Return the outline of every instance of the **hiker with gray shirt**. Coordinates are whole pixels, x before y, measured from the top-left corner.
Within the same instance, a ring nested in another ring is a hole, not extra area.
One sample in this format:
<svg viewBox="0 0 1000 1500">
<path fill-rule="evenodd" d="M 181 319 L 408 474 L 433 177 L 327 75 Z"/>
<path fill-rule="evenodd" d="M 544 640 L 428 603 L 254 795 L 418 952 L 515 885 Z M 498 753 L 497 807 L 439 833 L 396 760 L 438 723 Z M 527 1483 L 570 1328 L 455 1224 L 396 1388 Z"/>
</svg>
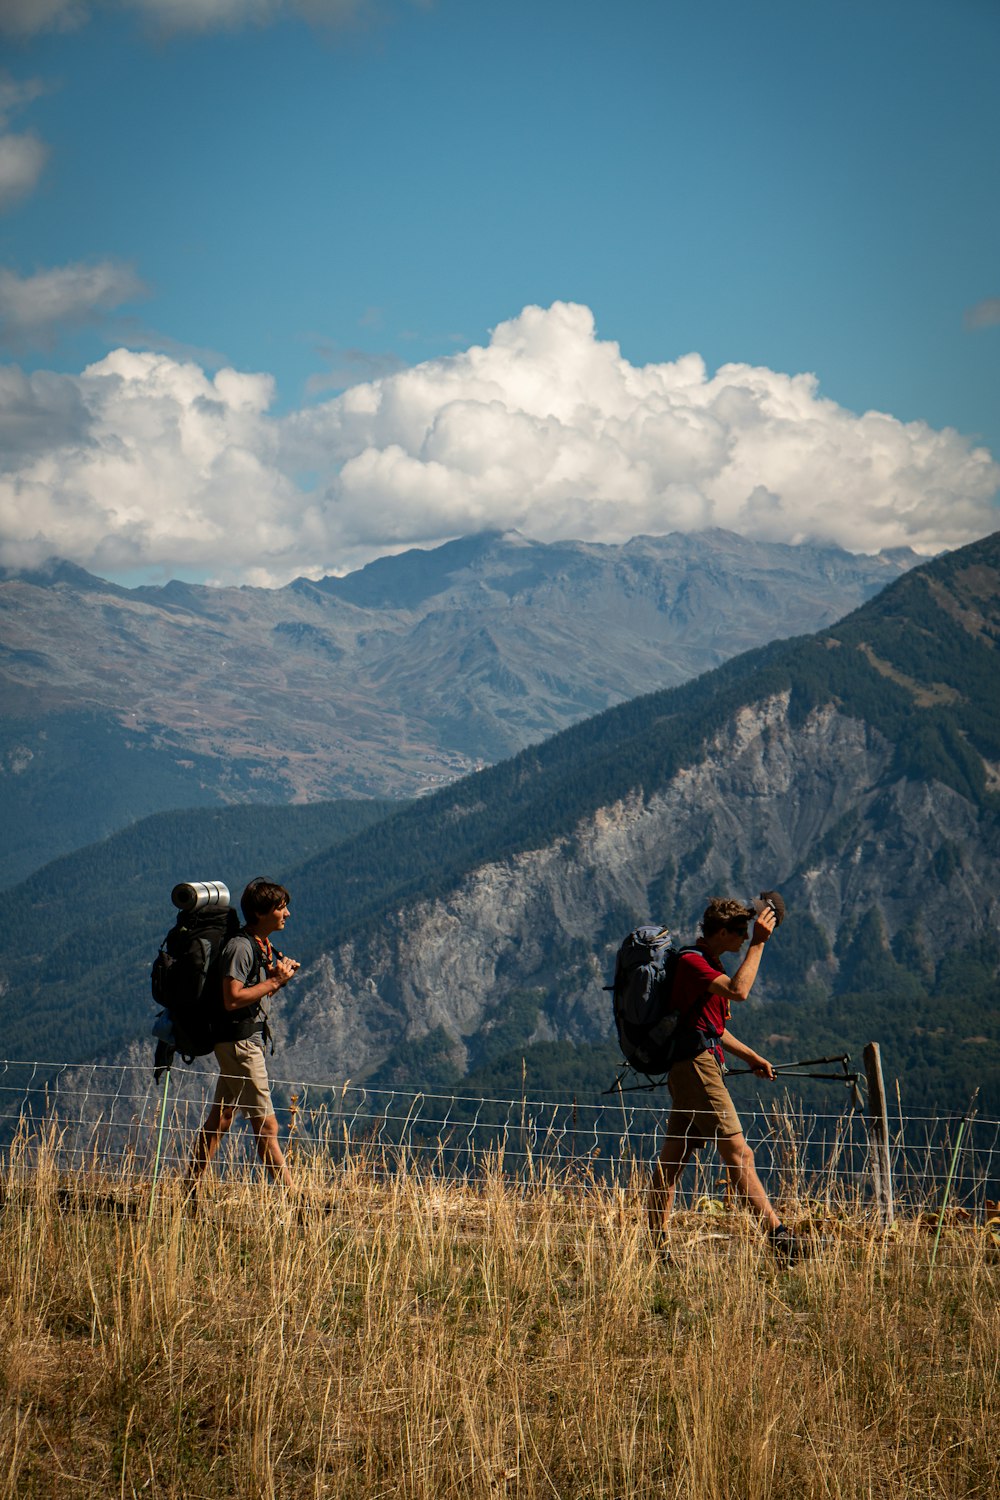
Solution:
<svg viewBox="0 0 1000 1500">
<path fill-rule="evenodd" d="M 227 942 L 221 954 L 219 991 L 215 998 L 212 1025 L 215 1055 L 220 1071 L 213 1101 L 199 1132 L 187 1177 L 192 1194 L 240 1108 L 254 1131 L 257 1154 L 272 1178 L 290 1189 L 293 1183 L 278 1138 L 278 1124 L 271 1098 L 264 1051 L 269 1032 L 263 1002 L 279 992 L 296 973 L 300 964 L 275 950 L 270 937 L 283 930 L 289 915 L 289 892 L 275 882 L 258 877 L 247 886 L 240 900 L 245 926 Z"/>
</svg>

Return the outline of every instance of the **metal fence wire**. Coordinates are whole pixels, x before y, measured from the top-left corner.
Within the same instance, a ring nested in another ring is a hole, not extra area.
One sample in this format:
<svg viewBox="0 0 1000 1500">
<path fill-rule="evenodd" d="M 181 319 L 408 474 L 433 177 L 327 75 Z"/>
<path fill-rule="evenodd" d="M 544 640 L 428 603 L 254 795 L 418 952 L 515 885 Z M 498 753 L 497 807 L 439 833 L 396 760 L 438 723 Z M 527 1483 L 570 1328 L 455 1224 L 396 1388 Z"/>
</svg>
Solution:
<svg viewBox="0 0 1000 1500">
<path fill-rule="evenodd" d="M 473 1180 L 485 1170 L 500 1170 L 516 1185 L 584 1176 L 624 1188 L 642 1177 L 662 1146 L 668 1103 L 666 1092 L 612 1095 L 596 1103 L 561 1097 L 486 1098 L 453 1093 L 374 1089 L 348 1082 L 306 1082 L 278 1078 L 271 1083 L 281 1136 L 297 1168 L 331 1176 L 362 1159 L 376 1176 L 408 1171 L 437 1178 Z M 0 1059 L 0 1149 L 28 1162 L 40 1151 L 64 1173 L 96 1169 L 106 1177 L 147 1182 L 154 1172 L 182 1174 L 215 1083 L 211 1065 L 176 1066 L 156 1085 L 148 1065 L 66 1064 Z M 869 1141 L 865 1114 L 852 1104 L 830 1114 L 806 1109 L 788 1092 L 750 1103 L 740 1100 L 740 1116 L 762 1176 L 786 1198 L 862 1206 L 871 1199 Z M 980 1215 L 994 1212 L 1000 1193 L 1000 1121 L 976 1114 L 963 1125 L 956 1116 L 898 1114 L 890 1119 L 890 1149 L 896 1203 L 901 1211 L 935 1211 L 945 1192 L 956 1210 Z M 713 1152 L 705 1150 L 685 1176 L 681 1194 L 690 1200 L 721 1193 L 722 1176 Z M 226 1139 L 215 1169 L 223 1176 L 244 1170 L 253 1157 L 251 1132 L 236 1126 Z"/>
</svg>

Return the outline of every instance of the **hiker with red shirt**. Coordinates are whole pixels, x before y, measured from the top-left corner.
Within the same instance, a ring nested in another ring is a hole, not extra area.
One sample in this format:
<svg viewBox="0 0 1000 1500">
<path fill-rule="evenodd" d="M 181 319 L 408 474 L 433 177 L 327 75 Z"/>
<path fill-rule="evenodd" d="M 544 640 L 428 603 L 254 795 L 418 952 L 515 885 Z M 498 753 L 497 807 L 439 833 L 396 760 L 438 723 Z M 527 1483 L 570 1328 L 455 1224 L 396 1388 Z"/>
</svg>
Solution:
<svg viewBox="0 0 1000 1500">
<path fill-rule="evenodd" d="M 666 1078 L 672 1101 L 663 1147 L 653 1172 L 647 1207 L 650 1233 L 656 1248 L 662 1248 L 679 1176 L 691 1155 L 712 1140 L 728 1171 L 731 1186 L 766 1226 L 772 1246 L 783 1259 L 795 1259 L 800 1245 L 780 1221 L 761 1183 L 737 1113 L 722 1077 L 726 1052 L 747 1065 L 760 1078 L 775 1079 L 772 1063 L 736 1038 L 728 1029 L 732 1004 L 747 1000 L 757 975 L 763 951 L 780 918 L 774 906 L 764 904 L 759 911 L 738 901 L 715 897 L 706 908 L 696 949 L 681 952 L 674 977 L 671 1003 L 681 1016 L 676 1058 Z M 750 935 L 749 948 L 731 979 L 722 965 L 721 955 L 740 952 Z"/>
<path fill-rule="evenodd" d="M 198 1135 L 187 1179 L 192 1193 L 233 1122 L 237 1108 L 242 1110 L 254 1133 L 258 1155 L 271 1177 L 289 1189 L 293 1183 L 278 1139 L 278 1123 L 271 1100 L 264 1051 L 269 1032 L 263 1002 L 274 995 L 293 977 L 300 964 L 275 950 L 270 937 L 282 931 L 289 916 L 289 894 L 285 887 L 259 877 L 248 885 L 241 898 L 245 926 L 226 943 L 221 956 L 221 983 L 212 1022 L 215 1055 L 220 1069 L 214 1099 Z"/>
</svg>

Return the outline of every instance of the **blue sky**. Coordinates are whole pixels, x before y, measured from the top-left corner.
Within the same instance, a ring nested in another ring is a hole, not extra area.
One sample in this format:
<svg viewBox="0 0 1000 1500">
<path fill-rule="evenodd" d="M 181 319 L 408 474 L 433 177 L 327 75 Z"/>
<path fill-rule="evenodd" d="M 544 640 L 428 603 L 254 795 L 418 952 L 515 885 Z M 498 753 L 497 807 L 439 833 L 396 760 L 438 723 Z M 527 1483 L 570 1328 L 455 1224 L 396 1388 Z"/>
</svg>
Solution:
<svg viewBox="0 0 1000 1500">
<path fill-rule="evenodd" d="M 19 457 L 2 515 L 9 563 L 57 551 L 113 576 L 283 576 L 355 565 L 375 552 L 493 524 L 604 539 L 707 522 L 875 549 L 880 545 L 951 546 L 994 528 L 997 473 L 975 446 L 1000 454 L 1000 154 L 1000 9 L 993 0 L 716 3 L 411 0 L 165 0 L 0 0 L 6 35 L 0 154 L 0 330 L 5 346 L 4 429 Z M 700 458 L 664 459 L 608 422 L 638 428 L 621 395 L 638 382 L 641 419 L 670 406 L 669 455 L 695 425 Z M 174 487 L 217 515 L 201 537 L 191 516 L 174 540 L 158 521 Z M 163 434 L 198 420 L 207 400 L 226 406 L 226 420 L 175 453 Z M 247 473 L 244 521 L 254 541 L 229 562 L 217 556 Z M 351 429 L 341 392 L 360 387 L 355 404 L 399 416 Z M 700 380 L 652 377 L 692 352 L 705 364 Z M 428 441 L 455 404 L 472 414 L 463 434 Z M 555 316 L 525 330 L 522 309 L 569 306 L 590 314 Z M 739 384 L 712 382 L 730 364 L 774 375 Z M 577 377 L 569 403 L 559 371 L 587 372 L 596 357 L 594 397 Z M 104 361 L 117 349 L 161 358 L 153 365 Z M 871 408 L 894 419 L 891 429 L 850 423 Z M 510 327 L 503 370 L 490 331 Z M 573 417 L 588 404 L 603 413 L 598 429 Z M 805 372 L 817 379 L 807 396 L 789 380 Z M 803 521 L 803 494 L 827 493 Z M 245 376 L 220 393 L 219 368 Z M 124 445 L 131 469 L 108 473 Z M 506 472 L 489 479 L 499 449 Z"/>
</svg>

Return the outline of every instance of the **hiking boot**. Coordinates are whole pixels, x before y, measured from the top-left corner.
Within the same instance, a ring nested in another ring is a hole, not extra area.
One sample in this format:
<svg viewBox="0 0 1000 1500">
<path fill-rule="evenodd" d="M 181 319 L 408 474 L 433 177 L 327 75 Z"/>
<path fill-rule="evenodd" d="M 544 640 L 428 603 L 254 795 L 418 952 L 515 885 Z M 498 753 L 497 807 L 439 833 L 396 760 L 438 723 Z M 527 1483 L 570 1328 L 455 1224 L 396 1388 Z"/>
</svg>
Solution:
<svg viewBox="0 0 1000 1500">
<path fill-rule="evenodd" d="M 768 1233 L 769 1245 L 777 1261 L 783 1266 L 799 1264 L 810 1257 L 813 1248 L 807 1239 L 794 1235 L 786 1226 L 782 1225 Z"/>
</svg>

